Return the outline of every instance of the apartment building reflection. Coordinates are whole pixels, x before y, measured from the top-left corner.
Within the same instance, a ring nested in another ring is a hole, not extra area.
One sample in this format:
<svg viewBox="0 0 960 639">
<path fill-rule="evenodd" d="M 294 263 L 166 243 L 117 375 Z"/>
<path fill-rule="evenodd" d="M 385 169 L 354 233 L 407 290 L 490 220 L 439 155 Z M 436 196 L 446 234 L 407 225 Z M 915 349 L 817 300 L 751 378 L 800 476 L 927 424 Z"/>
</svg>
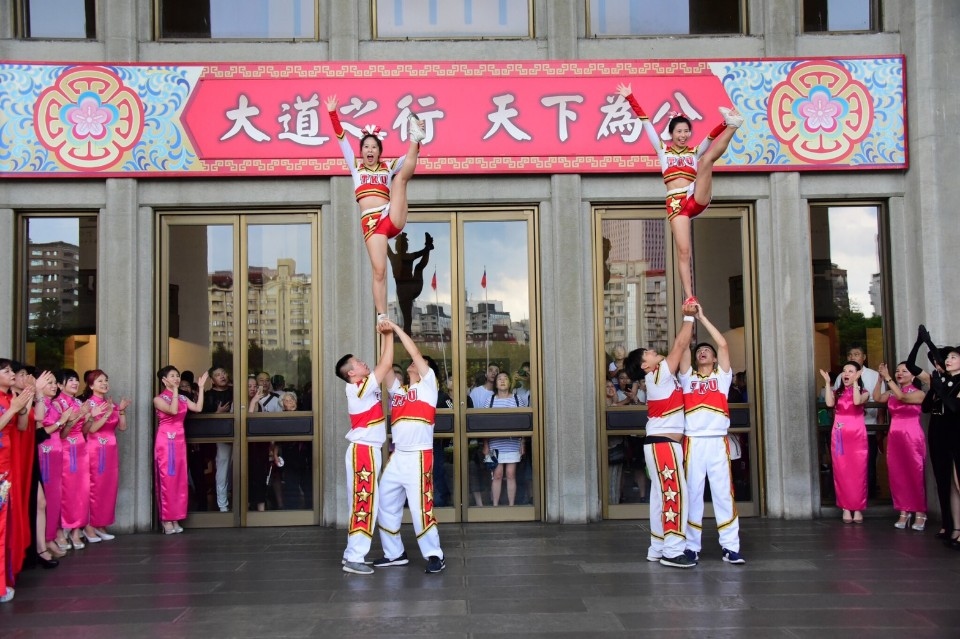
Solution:
<svg viewBox="0 0 960 639">
<path fill-rule="evenodd" d="M 610 244 L 609 255 L 606 263 L 609 276 L 604 289 L 604 340 L 608 350 L 620 345 L 628 351 L 640 347 L 646 347 L 665 352 L 668 346 L 666 256 L 664 244 L 664 228 L 662 220 L 609 220 L 603 224 L 603 234 Z"/>
<path fill-rule="evenodd" d="M 312 338 L 311 331 L 312 306 L 311 301 L 312 275 L 297 272 L 295 259 L 287 258 L 277 259 L 277 267 L 250 266 L 247 271 L 248 283 L 247 314 L 245 333 L 247 342 L 256 344 L 265 349 L 279 349 L 292 352 L 309 350 Z M 214 271 L 208 275 L 210 342 L 212 349 L 232 350 L 235 307 L 233 273 L 229 271 Z"/>
</svg>

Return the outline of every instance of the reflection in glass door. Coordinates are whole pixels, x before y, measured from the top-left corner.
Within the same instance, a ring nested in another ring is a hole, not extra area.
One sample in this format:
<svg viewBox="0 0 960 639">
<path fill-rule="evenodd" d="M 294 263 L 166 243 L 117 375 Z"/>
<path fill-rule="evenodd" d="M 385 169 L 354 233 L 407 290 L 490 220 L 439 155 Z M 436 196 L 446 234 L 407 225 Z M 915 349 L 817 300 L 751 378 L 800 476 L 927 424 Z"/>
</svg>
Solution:
<svg viewBox="0 0 960 639">
<path fill-rule="evenodd" d="M 315 327 L 317 294 L 313 286 L 316 260 L 315 215 L 287 214 L 279 225 L 276 216 L 236 215 L 169 215 L 162 217 L 161 240 L 163 258 L 159 305 L 162 336 L 159 359 L 199 378 L 203 371 L 210 370 L 201 415 L 191 415 L 186 422 L 190 497 L 190 524 L 204 526 L 311 524 L 317 522 L 318 473 L 314 472 L 319 428 L 315 423 L 312 381 L 316 375 Z M 181 392 L 195 394 L 199 389 L 187 382 Z"/>
<path fill-rule="evenodd" d="M 436 514 L 440 521 L 532 520 L 540 517 L 538 379 L 535 323 L 533 210 L 417 213 L 411 216 L 404 233 L 391 242 L 388 290 L 391 318 L 407 329 L 423 353 L 434 358 L 440 367 L 441 391 L 435 431 L 433 479 Z M 402 376 L 411 360 L 398 342 L 395 357 L 397 373 Z"/>
<path fill-rule="evenodd" d="M 650 478 L 644 465 L 643 446 L 646 418 L 645 380 L 631 380 L 622 367 L 624 355 L 635 348 L 649 348 L 666 353 L 679 327 L 680 290 L 669 235 L 659 211 L 635 209 L 599 209 L 597 235 L 598 324 L 604 328 L 598 366 L 602 371 L 602 387 L 597 390 L 602 415 L 601 482 L 606 518 L 647 518 Z M 705 314 L 722 333 L 729 347 L 735 383 L 728 394 L 734 492 L 740 515 L 759 515 L 757 417 L 754 388 L 755 364 L 751 232 L 747 209 L 713 207 L 693 223 L 695 289 Z M 701 328 L 693 342 L 709 341 L 709 335 Z M 707 502 L 705 514 L 712 517 L 712 508 Z"/>
</svg>

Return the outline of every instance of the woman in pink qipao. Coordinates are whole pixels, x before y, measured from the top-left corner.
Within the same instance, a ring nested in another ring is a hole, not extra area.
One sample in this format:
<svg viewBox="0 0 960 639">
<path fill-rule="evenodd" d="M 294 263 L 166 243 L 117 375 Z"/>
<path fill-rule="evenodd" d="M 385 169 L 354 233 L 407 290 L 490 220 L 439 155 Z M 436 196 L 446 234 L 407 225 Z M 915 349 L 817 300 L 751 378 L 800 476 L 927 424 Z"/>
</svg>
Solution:
<svg viewBox="0 0 960 639">
<path fill-rule="evenodd" d="M 85 545 L 80 536 L 89 521 L 90 479 L 88 454 L 84 432 L 84 426 L 87 419 L 99 419 L 105 407 L 93 408 L 76 398 L 80 380 L 75 370 L 63 369 L 56 375 L 60 392 L 53 402 L 56 412 L 62 413 L 72 408 L 72 416 L 61 433 L 62 460 L 61 509 L 61 524 L 65 533 L 69 532 L 71 546 L 76 549 L 82 549 Z"/>
<path fill-rule="evenodd" d="M 179 393 L 180 373 L 174 366 L 165 366 L 158 371 L 157 376 L 164 390 L 153 401 L 159 423 L 155 443 L 155 477 L 157 501 L 164 534 L 181 533 L 183 529 L 179 522 L 187 517 L 188 495 L 187 465 L 184 426 L 187 411 L 202 412 L 204 387 L 208 377 L 206 372 L 198 379 L 199 393 L 196 402 Z"/>
<path fill-rule="evenodd" d="M 831 434 L 831 456 L 837 505 L 841 508 L 844 523 L 863 523 L 863 515 L 867 502 L 867 437 L 864 418 L 864 404 L 868 401 L 869 393 L 864 390 L 861 378 L 861 367 L 857 362 L 849 361 L 844 364 L 841 375 L 842 383 L 836 394 L 831 387 L 831 381 L 828 372 L 819 370 L 826 383 L 825 397 L 826 407 L 835 408 L 833 427 Z"/>
<path fill-rule="evenodd" d="M 106 527 L 114 524 L 119 472 L 116 431 L 125 431 L 127 427 L 125 411 L 130 404 L 130 400 L 125 398 L 115 405 L 107 395 L 110 388 L 108 377 L 104 371 L 97 369 L 85 373 L 85 380 L 89 397 L 86 403 L 94 410 L 102 406 L 100 419 L 88 419 L 85 425 L 90 473 L 90 506 L 89 523 L 83 532 L 89 541 L 112 540 L 114 536 L 106 531 Z"/>
<path fill-rule="evenodd" d="M 924 472 L 926 457 L 926 438 L 920 422 L 921 405 L 926 393 L 918 388 L 919 383 L 909 371 L 905 362 L 901 362 L 897 367 L 893 378 L 884 362 L 877 367 L 880 378 L 887 384 L 888 392 L 881 392 L 882 384 L 878 383 L 873 392 L 874 401 L 886 403 L 891 420 L 886 450 L 889 481 L 894 507 L 901 512 L 895 527 L 904 530 L 914 517 L 912 528 L 918 531 L 924 530 L 927 518 Z"/>
<path fill-rule="evenodd" d="M 37 440 L 38 460 L 41 482 L 41 488 L 38 494 L 38 508 L 37 525 L 38 551 L 41 546 L 55 557 L 62 557 L 70 547 L 69 543 L 60 525 L 61 517 L 63 450 L 61 434 L 66 431 L 74 418 L 72 408 L 61 411 L 61 406 L 55 400 L 59 390 L 54 375 L 46 372 L 37 379 L 37 399 L 34 406 L 35 418 L 38 425 Z M 40 507 L 43 502 L 42 518 Z"/>
</svg>

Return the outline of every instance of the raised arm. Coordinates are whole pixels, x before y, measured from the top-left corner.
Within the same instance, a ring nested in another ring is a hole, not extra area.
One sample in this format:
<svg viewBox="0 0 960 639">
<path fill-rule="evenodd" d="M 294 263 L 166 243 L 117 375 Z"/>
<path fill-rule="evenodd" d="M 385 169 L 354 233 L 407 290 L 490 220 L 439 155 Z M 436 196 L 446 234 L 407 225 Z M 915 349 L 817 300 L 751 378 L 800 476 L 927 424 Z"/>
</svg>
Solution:
<svg viewBox="0 0 960 639">
<path fill-rule="evenodd" d="M 693 326 L 692 315 L 687 315 L 685 311 L 685 317 L 682 328 L 678 333 L 671 349 L 666 358 L 669 369 L 673 374 L 676 374 L 682 357 L 685 351 L 689 356 L 689 348 L 693 332 Z M 690 320 L 685 319 L 689 316 Z"/>
<path fill-rule="evenodd" d="M 356 166 L 357 164 L 355 154 L 342 126 L 337 109 L 338 103 L 336 95 L 331 95 L 326 98 L 325 103 L 331 123 L 344 159 L 352 175 L 355 179 L 359 179 Z"/>
<path fill-rule="evenodd" d="M 824 398 L 826 406 L 830 408 L 834 407 L 836 402 L 833 388 L 830 381 L 829 373 L 820 368 L 819 372 L 825 383 L 825 393 Z"/>
<path fill-rule="evenodd" d="M 402 328 L 390 320 L 388 323 L 399 338 L 405 349 L 411 357 L 416 368 L 421 377 L 426 376 L 431 369 L 411 337 L 404 332 Z"/>
<path fill-rule="evenodd" d="M 171 401 L 168 403 L 159 395 L 154 398 L 153 402 L 156 409 L 161 412 L 172 415 L 177 415 L 179 408 L 179 388 L 165 377 L 162 381 L 166 389 L 171 391 L 172 395 Z"/>
<path fill-rule="evenodd" d="M 879 403 L 887 403 L 891 394 L 898 396 L 893 391 L 892 378 L 890 375 L 885 363 L 881 362 L 878 367 L 878 381 L 874 389 L 872 389 L 872 400 Z M 888 391 L 883 391 L 884 383 L 885 381 Z"/>
<path fill-rule="evenodd" d="M 856 371 L 853 382 L 851 385 L 852 397 L 854 405 L 863 405 L 869 398 L 869 393 L 865 390 L 861 390 L 860 384 L 858 383 L 861 379 L 862 373 L 862 369 Z"/>
<path fill-rule="evenodd" d="M 377 380 L 386 380 L 388 375 L 392 373 L 393 360 L 394 356 L 394 349 L 393 330 L 391 326 L 392 322 L 386 321 L 378 322 L 377 329 L 381 334 L 381 351 L 380 358 L 374 370 L 374 373 Z"/>
<path fill-rule="evenodd" d="M 688 347 L 682 353 L 680 362 L 679 367 L 679 371 L 685 374 L 686 372 L 691 370 L 692 366 L 692 350 Z"/>
<path fill-rule="evenodd" d="M 640 119 L 642 128 L 656 151 L 660 157 L 662 168 L 665 168 L 664 145 L 659 135 L 647 116 L 633 95 L 631 85 L 621 83 L 617 89 L 619 95 L 625 99 L 631 107 L 636 116 Z"/>
<path fill-rule="evenodd" d="M 708 319 L 703 312 L 702 307 L 697 305 L 697 318 L 706 329 L 716 345 L 717 351 L 718 366 L 723 372 L 731 372 L 731 364 L 728 344 L 723 335 Z"/>
<path fill-rule="evenodd" d="M 209 375 L 208 371 L 205 371 L 197 381 L 199 389 L 198 392 L 197 400 L 193 401 L 189 399 L 187 401 L 188 410 L 192 412 L 202 412 L 204 400 L 204 388 L 207 381 L 208 381 Z"/>
</svg>

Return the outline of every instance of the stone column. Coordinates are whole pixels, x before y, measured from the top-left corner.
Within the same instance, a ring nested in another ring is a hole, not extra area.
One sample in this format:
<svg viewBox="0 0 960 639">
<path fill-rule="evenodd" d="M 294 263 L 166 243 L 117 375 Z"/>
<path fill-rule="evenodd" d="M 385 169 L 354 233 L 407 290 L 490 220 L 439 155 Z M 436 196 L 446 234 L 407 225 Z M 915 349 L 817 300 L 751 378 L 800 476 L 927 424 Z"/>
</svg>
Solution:
<svg viewBox="0 0 960 639">
<path fill-rule="evenodd" d="M 767 515 L 789 519 L 807 519 L 819 513 L 819 498 L 815 409 L 811 399 L 816 393 L 816 373 L 814 369 L 811 253 L 810 244 L 810 218 L 806 202 L 799 195 L 799 176 L 795 173 L 775 173 L 770 176 L 770 200 L 758 200 L 756 208 L 758 246 L 757 251 L 757 284 L 761 310 L 759 317 L 759 339 L 763 417 L 763 437 Z"/>
<path fill-rule="evenodd" d="M 153 463 L 152 459 L 154 423 L 152 404 L 155 386 L 152 382 L 155 331 L 154 298 L 154 238 L 152 209 L 138 206 L 137 181 L 129 179 L 107 179 L 106 184 L 106 204 L 98 218 L 97 314 L 98 366 L 110 376 L 112 398 L 130 397 L 133 403 L 127 411 L 127 431 L 118 434 L 121 482 L 119 488 L 116 526 L 120 531 L 148 530 L 152 522 Z"/>
<path fill-rule="evenodd" d="M 539 232 L 540 244 L 541 338 L 543 371 L 543 446 L 546 456 L 542 461 L 545 496 L 543 519 L 550 522 L 579 523 L 600 519 L 597 458 L 597 394 L 600 388 L 595 369 L 595 335 L 592 226 L 589 205 L 582 203 L 580 175 L 555 175 L 551 177 L 552 195 L 550 200 L 541 204 Z"/>
<path fill-rule="evenodd" d="M 897 311 L 909 313 L 908 306 L 920 309 L 919 318 L 925 322 L 935 340 L 941 344 L 960 342 L 960 316 L 956 312 L 955 292 L 960 270 L 960 226 L 956 222 L 956 204 L 960 199 L 960 183 L 954 175 L 960 154 L 956 139 L 957 124 L 960 120 L 960 88 L 955 80 L 957 53 L 960 49 L 960 5 L 950 0 L 919 0 L 901 3 L 900 23 L 902 50 L 906 57 L 909 151 L 910 168 L 907 172 L 902 226 L 890 226 L 903 236 L 905 243 L 901 248 L 922 258 L 922 275 L 911 282 L 910 290 L 919 291 L 909 303 L 898 300 Z M 912 336 L 908 342 L 897 342 L 908 346 L 914 341 Z"/>
</svg>

